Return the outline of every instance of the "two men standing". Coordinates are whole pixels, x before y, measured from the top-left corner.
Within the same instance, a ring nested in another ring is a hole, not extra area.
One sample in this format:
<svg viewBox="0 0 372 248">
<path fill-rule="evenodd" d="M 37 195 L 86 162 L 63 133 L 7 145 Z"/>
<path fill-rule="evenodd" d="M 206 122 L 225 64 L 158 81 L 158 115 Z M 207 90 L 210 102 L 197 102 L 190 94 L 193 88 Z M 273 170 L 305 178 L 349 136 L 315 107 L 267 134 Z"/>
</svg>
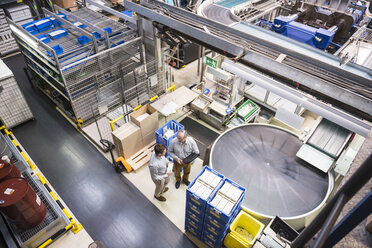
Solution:
<svg viewBox="0 0 372 248">
<path fill-rule="evenodd" d="M 190 183 L 189 179 L 189 175 L 191 170 L 191 166 L 193 161 L 199 154 L 199 150 L 196 143 L 194 139 L 188 136 L 186 130 L 180 130 L 177 135 L 177 138 L 173 139 L 170 143 L 169 148 L 169 153 L 170 157 L 174 160 L 174 172 L 176 180 L 175 188 L 179 189 L 181 181 L 187 185 Z M 154 148 L 154 152 L 152 154 L 149 162 L 149 166 L 151 177 L 155 185 L 155 192 L 154 196 L 157 200 L 162 201 L 166 201 L 166 198 L 162 194 L 169 190 L 168 189 L 167 185 L 170 179 L 169 177 L 172 172 L 171 168 L 172 164 L 165 156 L 166 152 L 166 147 L 161 144 L 156 144 Z M 181 171 L 183 168 L 183 176 L 181 179 Z"/>
</svg>

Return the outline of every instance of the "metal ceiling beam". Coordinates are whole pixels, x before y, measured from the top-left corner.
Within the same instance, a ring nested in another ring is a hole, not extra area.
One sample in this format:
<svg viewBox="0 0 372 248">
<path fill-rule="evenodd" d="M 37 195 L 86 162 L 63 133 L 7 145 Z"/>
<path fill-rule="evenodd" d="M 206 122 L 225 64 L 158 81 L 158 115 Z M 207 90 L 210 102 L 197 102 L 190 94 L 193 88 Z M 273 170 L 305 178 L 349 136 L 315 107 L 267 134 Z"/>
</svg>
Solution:
<svg viewBox="0 0 372 248">
<path fill-rule="evenodd" d="M 305 86 L 330 97 L 336 100 L 358 109 L 372 116 L 372 104 L 371 100 L 344 89 L 328 83 L 325 81 L 271 59 L 256 53 L 248 51 L 242 59 L 246 62 L 271 71 L 285 78 L 288 78 Z M 244 48 L 227 40 L 222 37 L 211 34 L 201 29 L 186 23 L 182 22 L 158 12 L 145 6 L 133 3 L 126 0 L 125 5 L 126 7 L 147 18 L 158 22 L 186 35 L 218 49 L 227 52 L 232 55 L 237 56 L 244 54 Z M 219 28 L 230 29 L 228 26 L 211 21 L 199 16 L 192 14 L 195 21 L 200 21 L 202 26 L 203 23 L 208 23 L 208 25 L 213 25 Z M 191 14 L 175 7 L 176 12 L 184 12 L 188 15 Z M 372 87 L 371 81 L 364 78 Z M 356 82 L 356 77 L 352 79 Z M 345 73 L 350 76 L 351 73 Z M 281 36 L 282 39 L 287 37 Z M 242 32 L 235 30 L 235 32 Z"/>
</svg>

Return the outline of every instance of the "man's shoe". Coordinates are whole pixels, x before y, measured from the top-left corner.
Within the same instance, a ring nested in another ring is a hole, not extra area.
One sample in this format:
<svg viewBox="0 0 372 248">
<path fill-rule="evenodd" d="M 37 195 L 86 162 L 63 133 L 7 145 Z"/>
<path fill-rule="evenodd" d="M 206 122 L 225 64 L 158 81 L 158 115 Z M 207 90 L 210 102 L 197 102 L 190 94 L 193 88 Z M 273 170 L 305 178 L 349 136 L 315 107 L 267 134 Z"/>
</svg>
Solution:
<svg viewBox="0 0 372 248">
<path fill-rule="evenodd" d="M 188 186 L 190 183 L 190 181 L 183 181 L 184 184 Z"/>
<path fill-rule="evenodd" d="M 163 196 L 158 196 L 160 197 L 154 196 L 157 200 L 164 202 L 166 201 L 166 198 Z"/>
<path fill-rule="evenodd" d="M 176 182 L 175 187 L 177 190 L 180 186 L 180 182 Z"/>
<path fill-rule="evenodd" d="M 168 191 L 170 189 L 167 187 L 165 187 L 162 193 L 164 193 Z"/>
</svg>

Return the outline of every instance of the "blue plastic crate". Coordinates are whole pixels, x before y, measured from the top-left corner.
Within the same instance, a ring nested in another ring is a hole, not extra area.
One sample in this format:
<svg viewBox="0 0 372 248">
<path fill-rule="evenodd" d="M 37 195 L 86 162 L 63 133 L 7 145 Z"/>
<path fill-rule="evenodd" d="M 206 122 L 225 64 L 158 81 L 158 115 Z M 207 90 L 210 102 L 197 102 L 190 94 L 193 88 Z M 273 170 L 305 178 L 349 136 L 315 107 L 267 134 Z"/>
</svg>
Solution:
<svg viewBox="0 0 372 248">
<path fill-rule="evenodd" d="M 30 22 L 29 22 L 25 24 L 22 25 L 22 26 L 25 30 L 29 32 L 37 30 L 34 23 L 37 21 L 32 21 Z"/>
<path fill-rule="evenodd" d="M 103 29 L 109 34 L 113 33 L 112 32 L 112 28 L 111 27 L 107 27 Z"/>
<path fill-rule="evenodd" d="M 217 189 L 214 193 L 214 194 L 207 203 L 206 211 L 206 215 L 207 214 L 213 218 L 215 218 L 218 222 L 223 223 L 228 223 L 234 215 L 235 214 L 237 209 L 240 209 L 241 204 L 243 200 L 245 193 L 245 188 L 242 187 L 236 183 L 227 178 L 225 178 L 223 183 L 219 185 L 221 186 L 219 187 L 223 187 L 224 183 L 226 182 L 230 183 L 236 187 L 243 191 L 243 192 L 237 201 L 234 207 L 228 215 L 227 215 L 211 205 L 210 206 L 210 202 L 214 197 L 218 191 Z"/>
<path fill-rule="evenodd" d="M 218 237 L 222 234 L 226 232 L 228 230 L 231 223 L 227 223 L 227 224 L 218 228 L 214 225 L 210 223 L 207 222 L 209 221 L 205 221 L 203 229 L 206 232 L 208 232 Z M 208 218 L 205 219 L 208 220 Z"/>
<path fill-rule="evenodd" d="M 208 201 L 209 201 L 212 196 L 214 196 L 216 190 L 218 190 L 223 181 L 224 177 L 223 175 L 214 170 L 207 166 L 204 166 L 203 168 L 189 185 L 187 188 L 186 193 L 186 199 L 194 204 L 199 206 L 203 209 L 205 209 Z M 205 200 L 201 198 L 194 193 L 190 191 L 190 189 L 195 183 L 199 177 L 203 174 L 205 170 L 207 170 L 216 175 L 222 179 L 220 183 L 215 188 L 212 192 L 210 196 Z"/>
<path fill-rule="evenodd" d="M 56 45 L 56 46 L 51 47 L 54 51 L 55 49 L 56 55 L 59 55 L 63 53 L 63 49 L 60 45 Z M 54 56 L 49 52 L 47 50 L 48 55 L 52 57 Z"/>
<path fill-rule="evenodd" d="M 190 211 L 198 215 L 203 216 L 205 213 L 205 208 L 203 208 L 199 205 L 197 205 L 190 201 L 186 201 L 186 211 Z"/>
<path fill-rule="evenodd" d="M 165 145 L 168 149 L 171 140 L 175 138 L 177 136 L 177 132 L 180 130 L 184 129 L 184 126 L 177 122 L 173 120 L 170 120 L 169 122 L 164 125 L 155 132 L 156 136 L 156 143 Z M 174 135 L 168 139 L 166 139 L 163 135 L 163 128 L 166 127 L 174 131 Z"/>
<path fill-rule="evenodd" d="M 188 210 L 186 210 L 186 212 L 185 217 L 188 218 L 189 218 L 195 221 L 196 222 L 203 224 L 204 216 L 199 215 L 192 211 Z"/>
<path fill-rule="evenodd" d="M 227 231 L 225 231 L 216 235 L 213 233 L 209 231 L 204 229 L 202 235 L 203 236 L 208 239 L 212 241 L 214 244 L 219 243 L 221 243 L 221 240 L 222 242 L 225 236 Z"/>
<path fill-rule="evenodd" d="M 52 28 L 53 26 L 53 24 L 51 20 L 49 19 L 51 18 L 43 18 L 39 20 L 34 22 L 34 26 L 36 27 L 39 32 L 42 32 Z"/>
<path fill-rule="evenodd" d="M 188 231 L 189 232 L 196 237 L 196 238 L 201 239 L 202 233 L 203 232 L 199 231 L 195 228 L 190 225 L 185 225 L 185 231 Z"/>
<path fill-rule="evenodd" d="M 35 37 L 37 38 L 44 43 L 46 43 L 50 42 L 50 40 L 49 36 L 45 34 L 42 34 Z"/>
<path fill-rule="evenodd" d="M 61 13 L 57 14 L 57 15 L 66 20 L 68 20 L 67 16 L 65 14 Z"/>
<path fill-rule="evenodd" d="M 87 26 L 82 23 L 78 22 L 75 22 L 71 23 L 75 26 L 76 26 L 83 29 L 87 27 Z"/>
<path fill-rule="evenodd" d="M 219 248 L 221 247 L 223 243 L 223 239 L 216 242 L 215 242 L 209 238 L 203 235 L 202 234 L 202 239 L 201 239 L 203 243 L 209 247 L 214 248 Z"/>
<path fill-rule="evenodd" d="M 122 13 L 130 17 L 133 17 L 134 16 L 133 11 L 122 11 Z"/>
<path fill-rule="evenodd" d="M 215 230 L 222 231 L 226 229 L 228 227 L 229 221 L 225 222 L 222 222 L 212 216 L 208 214 L 205 215 L 204 223 L 206 223 L 203 225 L 207 225 L 207 224 L 215 228 Z M 231 220 L 230 221 L 231 223 Z"/>
<path fill-rule="evenodd" d="M 84 35 L 77 38 L 77 39 L 80 44 L 83 45 L 92 41 L 91 39 Z"/>
<path fill-rule="evenodd" d="M 48 33 L 48 34 L 51 38 L 51 39 L 55 40 L 59 39 L 68 35 L 68 31 L 66 29 L 62 28 L 54 30 L 53 31 Z"/>
<path fill-rule="evenodd" d="M 100 33 L 99 33 L 96 31 L 91 34 L 93 35 L 97 38 L 95 39 L 100 39 L 101 37 Z"/>
<path fill-rule="evenodd" d="M 190 226 L 194 228 L 195 230 L 195 232 L 199 232 L 201 233 L 203 229 L 203 225 L 200 225 L 196 222 L 191 219 L 187 218 L 185 218 L 185 226 Z"/>
</svg>

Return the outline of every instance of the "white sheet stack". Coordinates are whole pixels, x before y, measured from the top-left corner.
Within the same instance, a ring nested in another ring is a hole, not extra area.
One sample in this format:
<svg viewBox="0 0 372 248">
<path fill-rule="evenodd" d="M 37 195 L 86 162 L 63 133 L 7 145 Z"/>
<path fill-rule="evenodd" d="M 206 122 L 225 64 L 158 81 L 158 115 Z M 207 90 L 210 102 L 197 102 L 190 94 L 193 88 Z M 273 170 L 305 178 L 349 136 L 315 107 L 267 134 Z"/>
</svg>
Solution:
<svg viewBox="0 0 372 248">
<path fill-rule="evenodd" d="M 229 215 L 232 210 L 239 199 L 243 191 L 230 183 L 226 181 L 219 191 L 217 193 L 213 199 L 210 203 L 213 206 L 227 215 Z"/>
<path fill-rule="evenodd" d="M 204 200 L 206 200 L 217 186 L 222 179 L 222 178 L 206 169 L 198 178 L 194 184 L 190 189 L 190 191 Z"/>
</svg>

